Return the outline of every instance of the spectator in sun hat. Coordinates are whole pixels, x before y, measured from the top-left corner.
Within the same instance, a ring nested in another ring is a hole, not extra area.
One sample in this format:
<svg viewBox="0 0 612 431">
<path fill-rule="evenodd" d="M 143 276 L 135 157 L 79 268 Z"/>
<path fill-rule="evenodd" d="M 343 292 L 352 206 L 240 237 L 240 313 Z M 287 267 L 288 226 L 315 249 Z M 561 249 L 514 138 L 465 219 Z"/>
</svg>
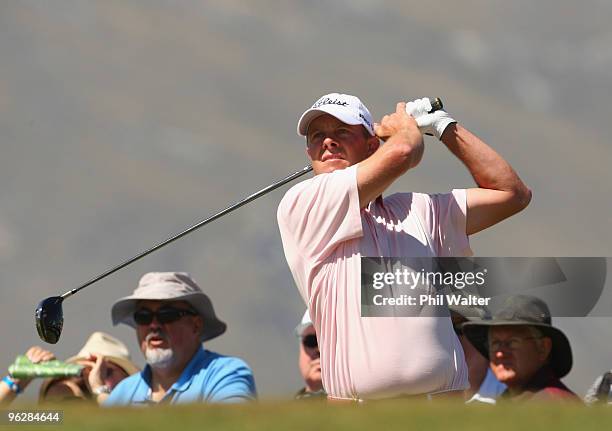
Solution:
<svg viewBox="0 0 612 431">
<path fill-rule="evenodd" d="M 295 399 L 319 398 L 326 397 L 326 395 L 322 385 L 320 357 L 316 333 L 309 314 L 309 310 L 306 310 L 301 321 L 295 328 L 294 333 L 300 339 L 298 364 L 304 385 L 295 395 Z"/>
<path fill-rule="evenodd" d="M 467 363 L 470 387 L 465 390 L 466 403 L 479 402 L 490 404 L 495 404 L 498 396 L 506 389 L 506 385 L 498 381 L 490 368 L 488 359 L 481 354 L 472 344 L 464 334 L 462 328 L 464 323 L 471 321 L 476 321 L 484 319 L 490 319 L 491 315 L 488 307 L 476 305 L 473 306 L 449 304 L 449 309 L 454 330 L 458 337 L 464 352 L 465 359 Z M 475 296 L 475 293 L 462 290 L 457 290 L 454 294 Z"/>
<path fill-rule="evenodd" d="M 135 328 L 138 342 L 147 364 L 143 371 L 127 379 L 114 389 L 104 404 L 109 406 L 166 403 L 223 402 L 239 402 L 256 398 L 255 384 L 251 369 L 242 359 L 221 355 L 203 348 L 202 343 L 225 333 L 226 324 L 217 317 L 210 299 L 187 273 L 175 272 L 152 272 L 143 276 L 133 294 L 116 301 L 112 308 L 112 324 L 123 323 Z"/>
<path fill-rule="evenodd" d="M 553 326 L 549 309 L 545 302 L 536 297 L 524 295 L 510 296 L 501 308 L 493 315 L 492 319 L 466 322 L 462 326 L 463 332 L 471 342 L 490 362 L 490 367 L 498 380 L 508 387 L 499 399 L 526 400 L 580 400 L 560 379 L 570 372 L 572 365 L 572 352 L 569 341 L 563 332 Z"/>
<path fill-rule="evenodd" d="M 104 400 L 109 392 L 123 379 L 139 371 L 138 367 L 132 362 L 127 347 L 119 340 L 106 333 L 97 331 L 91 334 L 87 341 L 79 352 L 62 363 L 55 360 L 55 355 L 51 352 L 38 346 L 31 347 L 26 353 L 24 360 L 19 365 L 19 372 L 23 375 L 30 373 L 30 377 L 18 378 L 7 376 L 6 382 L 13 382 L 10 394 L 0 390 L 0 401 L 7 403 L 28 386 L 33 377 L 43 375 L 55 375 L 65 373 L 73 373 L 67 369 L 76 370 L 76 375 L 61 377 L 51 377 L 44 379 L 39 389 L 39 403 L 50 402 L 75 401 L 96 401 L 100 403 Z M 39 368 L 34 364 L 47 365 Z"/>
<path fill-rule="evenodd" d="M 139 369 L 132 361 L 128 350 L 124 343 L 112 336 L 103 332 L 93 332 L 86 343 L 76 355 L 69 358 L 65 362 L 84 365 L 83 380 L 85 387 L 84 395 L 90 394 L 100 404 L 107 398 L 109 393 L 124 379 L 131 375 L 138 373 Z M 40 389 L 40 398 L 52 399 L 55 390 L 53 381 L 48 385 L 44 381 Z M 75 381 L 77 385 L 81 382 Z"/>
</svg>

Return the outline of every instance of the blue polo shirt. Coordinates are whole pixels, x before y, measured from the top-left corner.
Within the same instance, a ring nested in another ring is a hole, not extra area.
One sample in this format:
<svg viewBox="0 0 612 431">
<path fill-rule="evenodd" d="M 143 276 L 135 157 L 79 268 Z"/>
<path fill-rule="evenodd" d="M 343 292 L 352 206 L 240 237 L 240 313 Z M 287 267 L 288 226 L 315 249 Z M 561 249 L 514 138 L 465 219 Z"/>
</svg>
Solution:
<svg viewBox="0 0 612 431">
<path fill-rule="evenodd" d="M 239 358 L 226 356 L 200 348 L 186 367 L 180 377 L 171 387 L 159 403 L 177 404 L 182 403 L 213 402 L 240 402 L 255 399 L 256 393 L 254 378 L 252 372 L 247 364 Z M 125 379 L 119 383 L 105 401 L 103 406 L 115 406 L 156 404 L 151 398 L 151 369 L 148 364 L 144 370 Z"/>
</svg>

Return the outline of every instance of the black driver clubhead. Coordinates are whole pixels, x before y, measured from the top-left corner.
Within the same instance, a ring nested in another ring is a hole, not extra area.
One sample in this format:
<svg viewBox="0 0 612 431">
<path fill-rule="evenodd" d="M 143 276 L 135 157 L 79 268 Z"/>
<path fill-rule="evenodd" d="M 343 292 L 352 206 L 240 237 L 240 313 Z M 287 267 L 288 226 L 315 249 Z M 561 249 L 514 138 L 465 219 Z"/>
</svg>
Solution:
<svg viewBox="0 0 612 431">
<path fill-rule="evenodd" d="M 38 304 L 35 311 L 35 315 L 36 327 L 40 338 L 44 341 L 51 344 L 56 344 L 60 337 L 63 326 L 63 311 L 62 306 L 63 298 L 59 296 L 53 296 L 45 299 Z"/>
</svg>

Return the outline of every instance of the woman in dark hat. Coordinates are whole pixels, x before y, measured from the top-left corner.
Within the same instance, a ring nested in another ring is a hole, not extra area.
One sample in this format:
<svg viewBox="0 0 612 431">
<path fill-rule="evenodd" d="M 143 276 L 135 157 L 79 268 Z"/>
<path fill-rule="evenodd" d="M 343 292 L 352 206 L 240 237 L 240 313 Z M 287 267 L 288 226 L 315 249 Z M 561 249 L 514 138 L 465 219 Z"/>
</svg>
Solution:
<svg viewBox="0 0 612 431">
<path fill-rule="evenodd" d="M 508 386 L 501 398 L 520 400 L 533 399 L 549 400 L 566 399 L 580 400 L 560 379 L 570 372 L 572 365 L 572 351 L 567 337 L 558 329 L 552 326 L 550 312 L 546 303 L 535 297 L 523 295 L 509 297 L 501 309 L 489 320 L 472 321 L 464 324 L 462 328 L 464 333 L 475 347 L 490 361 L 490 366 L 498 380 Z"/>
</svg>

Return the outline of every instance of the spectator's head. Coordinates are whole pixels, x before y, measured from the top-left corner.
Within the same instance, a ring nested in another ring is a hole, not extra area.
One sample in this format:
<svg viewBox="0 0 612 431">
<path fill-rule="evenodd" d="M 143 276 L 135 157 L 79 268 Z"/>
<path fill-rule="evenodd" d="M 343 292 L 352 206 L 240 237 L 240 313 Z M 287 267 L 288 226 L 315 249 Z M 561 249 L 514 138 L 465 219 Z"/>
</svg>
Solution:
<svg viewBox="0 0 612 431">
<path fill-rule="evenodd" d="M 525 387 L 542 367 L 549 367 L 558 378 L 563 378 L 572 368 L 572 353 L 568 339 L 560 330 L 552 326 L 550 312 L 547 305 L 540 299 L 524 295 L 518 295 L 509 298 L 501 309 L 488 321 L 464 323 L 463 331 L 478 350 L 489 359 L 491 368 L 498 380 L 506 385 L 512 390 Z"/>
<path fill-rule="evenodd" d="M 92 359 L 101 356 L 105 358 L 107 364 L 105 373 L 102 377 L 104 385 L 112 390 L 123 379 L 139 371 L 138 367 L 132 362 L 127 347 L 119 340 L 104 332 L 94 332 L 76 355 L 69 358 L 64 362 L 82 365 L 85 367 L 81 376 L 75 377 L 48 379 L 44 380 L 39 391 L 39 402 L 79 401 L 91 399 L 91 393 L 87 383 L 87 377 L 92 365 Z"/>
<path fill-rule="evenodd" d="M 315 174 L 331 172 L 338 169 L 342 169 L 355 164 L 367 158 L 379 148 L 379 141 L 374 132 L 371 113 L 357 97 L 345 94 L 331 93 L 320 97 L 312 106 L 304 112 L 298 122 L 298 134 L 306 137 L 307 146 L 306 150 L 311 162 Z"/>
<path fill-rule="evenodd" d="M 221 335 L 226 329 L 226 325 L 216 317 L 211 301 L 188 274 L 175 272 L 159 272 L 144 274 L 132 295 L 119 300 L 112 306 L 112 319 L 114 324 L 124 323 L 136 329 L 138 342 L 148 364 L 154 369 L 182 370 L 188 363 L 200 347 L 202 342 Z"/>
<path fill-rule="evenodd" d="M 304 381 L 306 392 L 316 392 L 322 390 L 322 384 L 320 360 L 320 355 L 316 332 L 307 309 L 302 319 L 295 329 L 295 335 L 300 339 L 299 354 L 299 364 L 300 372 Z"/>
</svg>

